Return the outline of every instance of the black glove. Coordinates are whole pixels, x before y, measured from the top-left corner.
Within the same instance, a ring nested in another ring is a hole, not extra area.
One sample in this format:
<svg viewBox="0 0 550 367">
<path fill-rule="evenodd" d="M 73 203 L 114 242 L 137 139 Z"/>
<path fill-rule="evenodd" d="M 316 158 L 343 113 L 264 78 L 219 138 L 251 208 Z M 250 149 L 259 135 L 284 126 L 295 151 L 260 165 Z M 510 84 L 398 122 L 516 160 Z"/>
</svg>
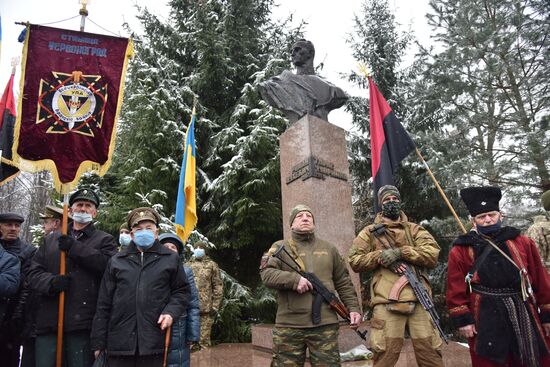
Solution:
<svg viewBox="0 0 550 367">
<path fill-rule="evenodd" d="M 54 293 L 60 293 L 60 292 L 68 290 L 70 285 L 70 275 L 56 275 L 51 281 L 51 291 Z"/>
<path fill-rule="evenodd" d="M 60 250 L 60 251 L 64 251 L 68 252 L 76 241 L 74 238 L 68 235 L 62 235 L 59 239 L 58 246 Z"/>
</svg>

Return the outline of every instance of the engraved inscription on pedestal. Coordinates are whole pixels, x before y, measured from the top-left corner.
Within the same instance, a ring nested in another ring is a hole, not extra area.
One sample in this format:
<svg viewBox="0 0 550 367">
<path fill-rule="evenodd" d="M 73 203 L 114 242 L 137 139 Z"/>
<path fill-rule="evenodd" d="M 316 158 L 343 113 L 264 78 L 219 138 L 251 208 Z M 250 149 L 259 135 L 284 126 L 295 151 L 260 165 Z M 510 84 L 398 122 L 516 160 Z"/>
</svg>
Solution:
<svg viewBox="0 0 550 367">
<path fill-rule="evenodd" d="M 293 167 L 291 175 L 286 178 L 286 183 L 287 185 L 300 178 L 304 181 L 312 177 L 324 180 L 326 176 L 332 177 L 344 181 L 348 181 L 347 174 L 339 172 L 334 169 L 334 164 L 313 155 L 312 155 L 307 158 Z"/>
</svg>

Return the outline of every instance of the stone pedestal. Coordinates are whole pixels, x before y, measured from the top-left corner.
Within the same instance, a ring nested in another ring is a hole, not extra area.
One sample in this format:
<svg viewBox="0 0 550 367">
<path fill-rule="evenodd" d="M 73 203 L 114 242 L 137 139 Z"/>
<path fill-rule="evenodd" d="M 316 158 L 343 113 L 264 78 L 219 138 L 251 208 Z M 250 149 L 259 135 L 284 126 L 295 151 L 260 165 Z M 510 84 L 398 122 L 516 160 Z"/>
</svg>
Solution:
<svg viewBox="0 0 550 367">
<path fill-rule="evenodd" d="M 305 204 L 313 210 L 316 228 L 316 236 L 336 246 L 342 256 L 346 259 L 350 247 L 355 236 L 353 217 L 348 157 L 346 147 L 345 130 L 330 123 L 313 116 L 306 115 L 288 128 L 280 137 L 280 153 L 283 227 L 285 240 L 290 238 L 290 229 L 288 220 L 291 209 L 298 204 Z M 350 274 L 359 298 L 360 292 L 359 276 L 350 270 Z"/>
</svg>

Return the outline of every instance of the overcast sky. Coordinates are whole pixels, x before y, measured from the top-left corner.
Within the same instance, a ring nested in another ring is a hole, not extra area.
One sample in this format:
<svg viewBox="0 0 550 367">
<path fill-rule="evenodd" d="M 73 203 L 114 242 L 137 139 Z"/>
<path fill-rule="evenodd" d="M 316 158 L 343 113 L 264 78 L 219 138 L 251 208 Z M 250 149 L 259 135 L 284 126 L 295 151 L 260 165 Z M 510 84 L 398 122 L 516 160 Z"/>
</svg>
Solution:
<svg viewBox="0 0 550 367">
<path fill-rule="evenodd" d="M 301 18 L 309 24 L 305 27 L 306 38 L 312 41 L 316 48 L 316 63 L 324 62 L 323 76 L 350 94 L 367 94 L 366 90 L 359 90 L 340 78 L 340 73 L 346 73 L 358 67 L 351 55 L 351 50 L 345 41 L 352 30 L 354 14 L 359 14 L 362 0 L 344 0 L 338 1 L 316 0 L 274 0 L 278 5 L 274 10 L 273 15 L 278 18 L 284 18 L 293 12 L 296 23 Z M 13 22 L 28 22 L 44 25 L 73 17 L 76 18 L 63 22 L 50 25 L 55 27 L 78 30 L 80 25 L 80 17 L 78 13 L 80 6 L 78 0 L 57 0 L 53 1 L 35 0 L 0 0 L 0 13 L 2 21 L 2 42 L 0 58 L 0 87 L 3 92 L 11 71 L 11 59 L 21 55 L 22 46 L 16 39 L 24 27 Z M 164 18 L 167 16 L 167 7 L 163 0 L 91 0 L 88 6 L 89 14 L 85 30 L 93 33 L 112 34 L 108 31 L 127 37 L 122 27 L 125 21 L 135 29 L 140 25 L 135 18 L 136 12 L 135 4 L 146 6 L 154 13 Z M 403 30 L 412 29 L 419 40 L 423 43 L 429 42 L 429 29 L 427 25 L 425 15 L 428 10 L 428 0 L 390 0 L 390 6 L 395 12 L 397 21 Z M 329 121 L 345 128 L 350 126 L 350 117 L 340 109 L 329 114 Z M 19 87 L 19 71 L 15 78 L 16 94 Z"/>
</svg>

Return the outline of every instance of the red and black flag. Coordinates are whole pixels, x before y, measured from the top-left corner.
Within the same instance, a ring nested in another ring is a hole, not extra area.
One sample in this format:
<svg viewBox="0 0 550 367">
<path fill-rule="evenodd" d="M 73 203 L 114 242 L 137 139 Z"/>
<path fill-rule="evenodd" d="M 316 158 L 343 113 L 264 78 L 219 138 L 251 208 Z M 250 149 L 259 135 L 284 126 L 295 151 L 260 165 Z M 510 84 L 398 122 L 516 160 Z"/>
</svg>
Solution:
<svg viewBox="0 0 550 367">
<path fill-rule="evenodd" d="M 415 149 L 415 144 L 399 121 L 371 78 L 369 76 L 370 116 L 370 123 L 372 166 L 372 172 L 374 191 L 374 202 L 375 212 L 380 211 L 377 198 L 378 189 L 385 185 L 394 185 L 393 175 L 402 160 Z"/>
<path fill-rule="evenodd" d="M 13 72 L 4 91 L 4 92 L 0 101 L 0 155 L 1 159 L 0 170 L 0 185 L 4 184 L 15 177 L 19 173 L 19 169 L 14 164 L 12 160 L 12 150 L 14 138 L 14 130 L 16 115 L 16 111 L 13 90 L 14 73 Z"/>
<path fill-rule="evenodd" d="M 133 43 L 129 39 L 34 25 L 28 25 L 23 52 L 22 73 L 22 90 L 20 94 L 20 113 L 16 120 L 13 158 L 20 169 L 31 171 L 50 170 L 57 190 L 65 194 L 77 183 L 81 174 L 91 170 L 102 176 L 110 166 L 116 134 L 116 126 L 122 103 L 125 75 L 129 58 L 133 53 Z"/>
</svg>

